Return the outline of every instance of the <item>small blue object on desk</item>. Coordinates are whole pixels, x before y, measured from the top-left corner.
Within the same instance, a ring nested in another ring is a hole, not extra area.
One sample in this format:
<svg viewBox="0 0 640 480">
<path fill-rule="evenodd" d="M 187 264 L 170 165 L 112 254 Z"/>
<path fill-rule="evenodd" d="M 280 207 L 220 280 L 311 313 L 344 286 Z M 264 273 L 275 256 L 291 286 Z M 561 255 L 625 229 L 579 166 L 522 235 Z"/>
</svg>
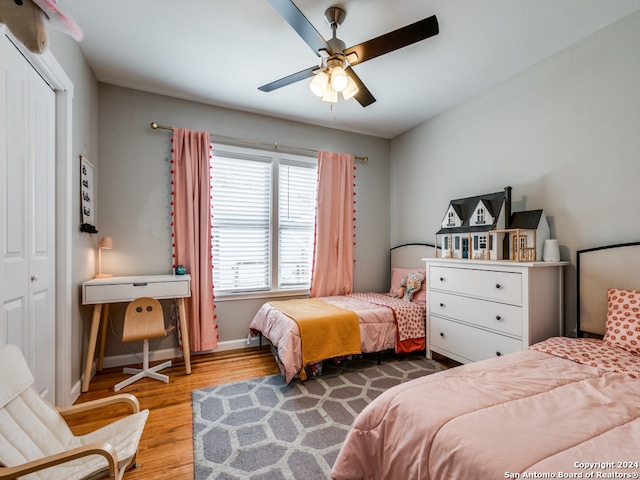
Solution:
<svg viewBox="0 0 640 480">
<path fill-rule="evenodd" d="M 186 273 L 186 269 L 185 268 L 183 265 L 177 265 L 175 269 L 175 273 L 178 275 L 183 275 Z"/>
</svg>

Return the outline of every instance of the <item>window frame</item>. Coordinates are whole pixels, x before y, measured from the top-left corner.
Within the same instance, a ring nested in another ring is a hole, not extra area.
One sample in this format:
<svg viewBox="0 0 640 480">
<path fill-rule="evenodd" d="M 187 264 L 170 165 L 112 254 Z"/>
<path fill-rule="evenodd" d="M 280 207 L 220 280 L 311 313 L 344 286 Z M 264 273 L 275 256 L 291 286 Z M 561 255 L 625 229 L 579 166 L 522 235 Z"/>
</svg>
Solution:
<svg viewBox="0 0 640 480">
<path fill-rule="evenodd" d="M 211 150 L 212 160 L 216 152 L 221 153 L 228 157 L 236 155 L 240 158 L 258 161 L 267 161 L 270 165 L 271 183 L 269 236 L 270 240 L 269 257 L 269 274 L 270 284 L 268 289 L 260 290 L 214 291 L 216 301 L 235 300 L 258 298 L 288 297 L 306 295 L 310 292 L 310 288 L 297 288 L 287 289 L 279 288 L 279 206 L 280 192 L 279 177 L 281 164 L 302 166 L 314 169 L 317 176 L 317 157 L 291 153 L 268 149 L 252 148 L 211 142 Z"/>
</svg>

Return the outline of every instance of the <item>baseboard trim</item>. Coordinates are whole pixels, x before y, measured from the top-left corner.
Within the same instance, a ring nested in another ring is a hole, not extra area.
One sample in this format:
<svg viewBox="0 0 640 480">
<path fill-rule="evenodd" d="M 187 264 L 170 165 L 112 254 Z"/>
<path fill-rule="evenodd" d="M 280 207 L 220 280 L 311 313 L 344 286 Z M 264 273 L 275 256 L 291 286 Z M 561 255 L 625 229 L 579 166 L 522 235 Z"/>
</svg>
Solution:
<svg viewBox="0 0 640 480">
<path fill-rule="evenodd" d="M 219 342 L 218 347 L 214 351 L 223 351 L 240 349 L 252 347 L 255 347 L 259 345 L 259 336 L 254 336 L 249 338 L 241 339 Z M 265 340 L 263 340 L 263 344 L 267 344 Z"/>
<path fill-rule="evenodd" d="M 217 348 L 209 351 L 192 353 L 192 357 L 200 354 L 217 352 L 254 347 L 259 345 L 259 337 L 256 336 L 248 338 L 219 342 Z M 106 357 L 103 360 L 103 368 L 118 367 L 142 363 L 142 353 L 136 353 Z M 168 360 L 183 357 L 183 351 L 178 348 L 168 349 L 149 351 L 149 358 L 151 362 Z M 263 344 L 268 343 L 263 340 Z"/>
<path fill-rule="evenodd" d="M 81 380 L 78 380 L 73 384 L 71 389 L 70 396 L 71 401 L 70 405 L 73 405 L 78 398 L 80 397 L 81 391 Z"/>
<path fill-rule="evenodd" d="M 133 365 L 142 363 L 142 352 L 137 353 L 131 353 L 129 354 L 104 357 L 103 362 L 103 368 L 107 368 Z M 149 352 L 149 361 L 151 362 L 168 360 L 180 357 L 182 356 L 182 351 L 178 348 L 171 348 L 173 349 L 153 350 Z"/>
</svg>

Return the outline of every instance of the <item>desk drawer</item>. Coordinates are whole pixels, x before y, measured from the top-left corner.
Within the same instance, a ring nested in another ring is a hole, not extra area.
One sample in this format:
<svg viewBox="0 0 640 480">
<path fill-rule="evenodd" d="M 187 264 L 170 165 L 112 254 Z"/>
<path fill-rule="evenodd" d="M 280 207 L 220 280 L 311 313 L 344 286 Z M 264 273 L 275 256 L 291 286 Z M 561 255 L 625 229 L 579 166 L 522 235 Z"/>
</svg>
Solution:
<svg viewBox="0 0 640 480">
<path fill-rule="evenodd" d="M 428 304 L 430 313 L 468 323 L 509 335 L 521 337 L 523 321 L 522 307 L 503 303 L 494 302 L 467 297 L 436 291 L 429 291 L 429 299 Z"/>
<path fill-rule="evenodd" d="M 438 317 L 430 316 L 429 344 L 438 349 L 473 362 L 504 355 L 522 350 L 522 341 L 515 339 Z"/>
<path fill-rule="evenodd" d="M 150 282 L 106 284 L 84 285 L 83 304 L 90 304 L 120 302 L 125 302 L 133 300 L 140 297 L 152 297 L 158 299 L 188 297 L 190 296 L 190 281 L 187 279 L 183 279 L 166 282 Z"/>
<path fill-rule="evenodd" d="M 457 268 L 437 266 L 432 266 L 429 270 L 429 287 L 432 289 L 479 297 L 484 299 L 517 305 L 522 305 L 522 279 L 520 273 L 489 270 L 478 270 L 471 268 Z"/>
</svg>

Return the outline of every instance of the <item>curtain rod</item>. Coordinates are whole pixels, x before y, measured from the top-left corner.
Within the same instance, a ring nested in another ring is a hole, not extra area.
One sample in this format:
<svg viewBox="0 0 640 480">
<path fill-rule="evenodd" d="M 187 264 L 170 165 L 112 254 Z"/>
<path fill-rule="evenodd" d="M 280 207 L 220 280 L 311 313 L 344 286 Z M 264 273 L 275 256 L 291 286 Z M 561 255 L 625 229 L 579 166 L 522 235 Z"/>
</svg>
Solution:
<svg viewBox="0 0 640 480">
<path fill-rule="evenodd" d="M 216 134 L 210 134 L 210 137 L 232 141 L 253 144 L 267 146 L 277 149 L 282 148 L 289 150 L 302 151 L 318 154 L 317 150 L 307 148 L 285 145 L 277 143 L 272 143 L 235 137 Z M 175 127 L 160 125 L 155 122 L 151 122 L 150 125 L 153 130 L 161 129 L 173 131 Z M 368 157 L 364 156 L 353 156 L 357 159 L 361 160 L 366 163 L 368 161 Z"/>
</svg>

